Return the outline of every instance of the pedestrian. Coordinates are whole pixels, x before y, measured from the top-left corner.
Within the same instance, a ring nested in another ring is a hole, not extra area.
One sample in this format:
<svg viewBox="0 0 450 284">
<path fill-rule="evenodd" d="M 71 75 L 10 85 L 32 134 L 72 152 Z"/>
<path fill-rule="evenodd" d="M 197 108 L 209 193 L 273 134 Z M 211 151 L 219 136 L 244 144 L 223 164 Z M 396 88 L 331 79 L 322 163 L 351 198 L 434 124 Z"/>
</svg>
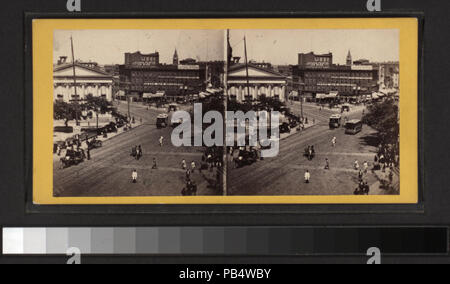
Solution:
<svg viewBox="0 0 450 284">
<path fill-rule="evenodd" d="M 187 168 L 187 164 L 185 160 L 183 158 L 181 165 L 183 170 L 186 170 Z"/>
<path fill-rule="evenodd" d="M 316 121 L 314 117 L 313 119 L 313 125 L 317 124 L 316 123 Z"/>
<path fill-rule="evenodd" d="M 156 158 L 153 158 L 153 164 L 152 169 L 158 169 L 157 165 L 157 161 Z"/>
<path fill-rule="evenodd" d="M 196 165 L 195 161 L 192 161 L 191 165 L 192 171 L 192 173 L 195 173 Z"/>
<path fill-rule="evenodd" d="M 190 181 L 191 171 L 188 169 L 187 168 L 186 175 L 186 180 L 189 181 Z"/>
<path fill-rule="evenodd" d="M 305 183 L 309 184 L 310 182 L 310 180 L 311 176 L 309 171 L 307 170 L 306 170 L 304 178 L 305 178 Z"/>
<path fill-rule="evenodd" d="M 370 191 L 370 185 L 369 187 L 367 180 L 364 184 L 364 193 L 365 195 L 369 195 Z"/>
<path fill-rule="evenodd" d="M 139 160 L 143 155 L 143 153 L 141 145 L 138 146 Z"/>
<path fill-rule="evenodd" d="M 163 147 L 164 138 L 162 135 L 159 140 L 160 147 Z"/>
<path fill-rule="evenodd" d="M 308 159 L 311 161 L 313 158 L 313 151 L 312 147 L 308 147 Z"/>
<path fill-rule="evenodd" d="M 354 168 L 355 170 L 359 170 L 360 166 L 359 168 L 359 163 L 356 159 L 354 163 Z"/>
<path fill-rule="evenodd" d="M 197 191 L 198 189 L 197 185 L 195 181 L 193 181 L 191 185 L 192 190 L 191 191 L 193 196 L 196 196 L 197 195 Z"/>
<path fill-rule="evenodd" d="M 132 183 L 137 183 L 137 181 L 138 175 L 137 170 L 133 170 L 132 175 Z"/>
<path fill-rule="evenodd" d="M 325 170 L 330 170 L 330 167 L 329 160 L 327 157 L 325 160 L 326 163 Z"/>
<path fill-rule="evenodd" d="M 91 160 L 90 150 L 88 146 L 87 151 L 87 160 Z"/>
<path fill-rule="evenodd" d="M 392 184 L 393 182 L 393 171 L 391 170 L 388 177 L 389 177 L 389 183 Z"/>
<path fill-rule="evenodd" d="M 332 142 L 332 147 L 335 147 L 336 146 L 337 138 L 335 137 L 333 137 Z"/>
<path fill-rule="evenodd" d="M 367 161 L 364 161 L 363 165 L 364 169 L 364 173 L 367 174 L 369 166 Z"/>
<path fill-rule="evenodd" d="M 136 154 L 135 159 L 138 160 L 140 159 L 140 151 L 138 147 L 136 147 Z"/>
<path fill-rule="evenodd" d="M 361 181 L 363 180 L 363 177 L 364 175 L 362 170 L 359 170 L 358 176 L 358 180 Z"/>
</svg>

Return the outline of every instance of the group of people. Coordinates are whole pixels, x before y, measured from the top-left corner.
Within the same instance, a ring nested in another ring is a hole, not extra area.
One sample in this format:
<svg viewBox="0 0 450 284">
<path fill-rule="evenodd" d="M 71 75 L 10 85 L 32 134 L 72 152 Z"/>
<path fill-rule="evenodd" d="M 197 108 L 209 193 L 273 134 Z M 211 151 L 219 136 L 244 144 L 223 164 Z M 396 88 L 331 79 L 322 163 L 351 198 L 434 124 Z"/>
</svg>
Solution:
<svg viewBox="0 0 450 284">
<path fill-rule="evenodd" d="M 391 169 L 399 166 L 399 159 L 398 150 L 393 146 L 384 146 L 380 145 L 378 148 L 378 151 L 374 159 L 374 166 L 375 170 L 382 170 L 384 173 L 388 167 Z"/>
<path fill-rule="evenodd" d="M 305 150 L 305 154 L 309 161 L 310 161 L 314 158 L 315 154 L 315 149 L 314 145 L 311 145 L 307 146 Z"/>
<path fill-rule="evenodd" d="M 196 182 L 194 181 L 189 180 L 188 182 L 187 180 L 186 186 L 187 187 L 183 188 L 182 193 L 181 191 L 182 196 L 196 196 L 198 188 Z"/>
<path fill-rule="evenodd" d="M 140 159 L 143 155 L 143 153 L 141 145 L 137 146 L 132 147 L 131 156 L 133 156 L 136 160 L 140 160 Z"/>
<path fill-rule="evenodd" d="M 215 168 L 221 168 L 223 165 L 223 148 L 219 147 L 210 147 L 212 148 L 207 148 L 203 156 L 202 157 L 202 161 L 211 172 Z"/>
<path fill-rule="evenodd" d="M 369 195 L 370 190 L 370 186 L 369 186 L 367 181 L 360 180 L 359 184 L 354 193 L 354 195 Z"/>
</svg>

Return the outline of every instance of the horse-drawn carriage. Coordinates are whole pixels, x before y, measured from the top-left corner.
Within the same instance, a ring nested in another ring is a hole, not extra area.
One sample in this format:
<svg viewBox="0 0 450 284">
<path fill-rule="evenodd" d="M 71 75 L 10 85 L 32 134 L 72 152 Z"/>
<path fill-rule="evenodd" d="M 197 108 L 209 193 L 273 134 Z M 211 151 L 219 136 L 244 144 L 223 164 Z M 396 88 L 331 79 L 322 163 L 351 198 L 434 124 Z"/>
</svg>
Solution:
<svg viewBox="0 0 450 284">
<path fill-rule="evenodd" d="M 99 139 L 94 139 L 94 140 L 88 143 L 89 147 L 89 150 L 100 148 L 104 145 L 103 144 L 102 141 L 98 140 Z"/>
<path fill-rule="evenodd" d="M 68 149 L 65 157 L 61 158 L 61 161 L 65 169 L 66 168 L 72 166 L 77 165 L 85 161 L 86 156 L 84 152 L 85 151 L 81 149 L 77 150 L 74 150 Z"/>
<path fill-rule="evenodd" d="M 253 149 L 248 150 L 246 149 L 242 149 L 244 150 L 240 150 L 239 153 L 238 157 L 235 161 L 236 167 L 239 168 L 245 166 L 250 165 L 258 161 L 258 154 L 257 150 Z"/>
</svg>

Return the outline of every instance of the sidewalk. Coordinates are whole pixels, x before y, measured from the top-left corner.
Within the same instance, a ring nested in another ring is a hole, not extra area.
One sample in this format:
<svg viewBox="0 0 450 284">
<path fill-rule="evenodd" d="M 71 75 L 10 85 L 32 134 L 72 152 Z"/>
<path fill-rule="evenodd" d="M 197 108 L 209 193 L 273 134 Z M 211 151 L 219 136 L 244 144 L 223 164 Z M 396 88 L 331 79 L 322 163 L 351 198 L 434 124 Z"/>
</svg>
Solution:
<svg viewBox="0 0 450 284">
<path fill-rule="evenodd" d="M 392 184 L 393 190 L 387 190 L 383 188 L 383 183 L 389 184 L 389 177 L 390 169 L 386 169 L 385 173 L 384 174 L 381 170 L 375 171 L 375 177 L 376 177 L 378 181 L 370 187 L 370 195 L 381 195 L 398 194 L 400 191 L 400 183 L 399 174 L 395 169 L 391 172 L 393 172 L 393 179 Z"/>
</svg>

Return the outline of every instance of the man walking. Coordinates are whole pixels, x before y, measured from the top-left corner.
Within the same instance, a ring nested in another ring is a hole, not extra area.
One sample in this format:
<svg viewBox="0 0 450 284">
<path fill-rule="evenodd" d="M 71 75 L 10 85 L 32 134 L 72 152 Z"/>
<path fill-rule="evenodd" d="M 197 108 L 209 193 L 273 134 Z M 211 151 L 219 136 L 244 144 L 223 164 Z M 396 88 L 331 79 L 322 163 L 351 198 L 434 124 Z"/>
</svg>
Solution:
<svg viewBox="0 0 450 284">
<path fill-rule="evenodd" d="M 157 165 L 157 161 L 156 158 L 153 158 L 153 164 L 152 169 L 158 169 Z"/>
<path fill-rule="evenodd" d="M 337 138 L 335 137 L 333 137 L 332 142 L 332 147 L 334 148 L 335 147 L 337 142 Z"/>
<path fill-rule="evenodd" d="M 192 161 L 191 165 L 192 171 L 192 173 L 195 173 L 196 165 L 195 161 Z"/>
<path fill-rule="evenodd" d="M 326 163 L 325 170 L 330 170 L 330 167 L 329 160 L 327 157 L 325 160 Z"/>
<path fill-rule="evenodd" d="M 309 184 L 310 182 L 310 180 L 311 176 L 309 171 L 307 170 L 306 169 L 305 175 L 304 179 L 305 177 L 305 183 Z"/>
<path fill-rule="evenodd" d="M 137 183 L 137 181 L 138 175 L 137 170 L 133 170 L 132 175 L 132 183 Z"/>
<path fill-rule="evenodd" d="M 160 147 L 163 147 L 164 138 L 162 135 L 159 140 Z"/>
<path fill-rule="evenodd" d="M 355 170 L 359 170 L 360 168 L 359 163 L 356 159 L 354 163 L 354 168 Z"/>
<path fill-rule="evenodd" d="M 369 166 L 367 161 L 366 160 L 363 164 L 364 169 L 364 173 L 367 174 L 368 172 L 368 170 Z"/>
</svg>

